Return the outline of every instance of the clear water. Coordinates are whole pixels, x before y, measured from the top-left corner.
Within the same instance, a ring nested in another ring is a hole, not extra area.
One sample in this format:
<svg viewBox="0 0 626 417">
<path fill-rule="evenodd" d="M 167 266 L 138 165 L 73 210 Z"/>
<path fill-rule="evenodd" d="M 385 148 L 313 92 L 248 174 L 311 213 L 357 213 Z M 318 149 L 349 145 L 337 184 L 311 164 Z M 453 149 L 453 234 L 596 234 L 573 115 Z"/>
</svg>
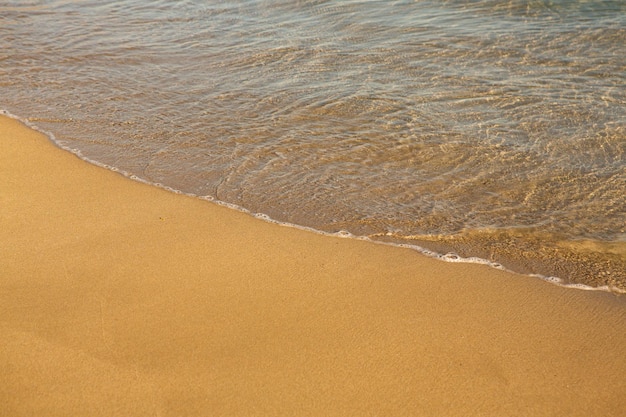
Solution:
<svg viewBox="0 0 626 417">
<path fill-rule="evenodd" d="M 421 1 L 110 1 L 0 1 L 0 106 L 53 133 L 61 144 L 81 151 L 86 157 L 182 191 L 231 203 L 275 219 L 328 232 L 347 231 L 355 235 L 486 259 L 516 271 L 558 277 L 568 282 L 626 289 L 626 1 L 475 0 Z"/>
</svg>

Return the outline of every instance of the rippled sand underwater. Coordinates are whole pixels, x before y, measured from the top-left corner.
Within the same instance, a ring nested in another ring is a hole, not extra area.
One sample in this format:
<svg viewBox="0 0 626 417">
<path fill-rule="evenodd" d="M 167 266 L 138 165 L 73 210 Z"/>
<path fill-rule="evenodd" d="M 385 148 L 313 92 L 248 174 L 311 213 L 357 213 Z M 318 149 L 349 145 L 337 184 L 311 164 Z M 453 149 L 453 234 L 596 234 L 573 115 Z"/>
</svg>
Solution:
<svg viewBox="0 0 626 417">
<path fill-rule="evenodd" d="M 559 277 L 568 282 L 626 289 L 626 6 L 622 1 L 553 1 L 281 2 L 273 1 L 191 2 L 102 1 L 0 2 L 1 107 L 54 134 L 61 145 L 78 150 L 87 158 L 177 190 L 230 203 L 281 221 L 329 232 L 347 231 L 354 235 L 485 259 L 519 272 Z"/>
</svg>

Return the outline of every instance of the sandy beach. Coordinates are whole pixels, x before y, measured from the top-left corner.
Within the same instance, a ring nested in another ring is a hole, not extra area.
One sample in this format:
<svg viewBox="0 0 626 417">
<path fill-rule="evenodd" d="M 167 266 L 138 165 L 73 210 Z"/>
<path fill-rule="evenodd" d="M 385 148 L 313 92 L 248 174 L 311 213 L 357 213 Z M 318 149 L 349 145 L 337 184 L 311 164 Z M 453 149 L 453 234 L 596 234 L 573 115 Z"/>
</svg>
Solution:
<svg viewBox="0 0 626 417">
<path fill-rule="evenodd" d="M 0 416 L 549 416 L 626 416 L 626 296 L 561 288 L 541 280 L 496 270 L 482 265 L 444 263 L 411 250 L 313 233 L 265 222 L 244 213 L 146 185 L 85 162 L 52 144 L 47 137 L 6 116 L 0 119 Z"/>
</svg>

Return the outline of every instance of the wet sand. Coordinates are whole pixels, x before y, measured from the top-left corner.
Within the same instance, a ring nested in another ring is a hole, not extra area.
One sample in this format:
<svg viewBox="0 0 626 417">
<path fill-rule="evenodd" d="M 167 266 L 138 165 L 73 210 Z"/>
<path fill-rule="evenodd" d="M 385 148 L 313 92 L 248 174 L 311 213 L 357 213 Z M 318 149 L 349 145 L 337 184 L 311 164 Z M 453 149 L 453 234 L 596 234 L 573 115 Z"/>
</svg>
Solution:
<svg viewBox="0 0 626 417">
<path fill-rule="evenodd" d="M 561 288 L 540 280 L 472 264 L 452 264 L 431 259 L 410 250 L 313 233 L 264 222 L 237 211 L 126 179 L 119 174 L 88 164 L 17 121 L 0 116 L 0 415 L 5 416 L 366 416 L 479 416 L 625 416 L 626 412 L 626 296 Z"/>
</svg>

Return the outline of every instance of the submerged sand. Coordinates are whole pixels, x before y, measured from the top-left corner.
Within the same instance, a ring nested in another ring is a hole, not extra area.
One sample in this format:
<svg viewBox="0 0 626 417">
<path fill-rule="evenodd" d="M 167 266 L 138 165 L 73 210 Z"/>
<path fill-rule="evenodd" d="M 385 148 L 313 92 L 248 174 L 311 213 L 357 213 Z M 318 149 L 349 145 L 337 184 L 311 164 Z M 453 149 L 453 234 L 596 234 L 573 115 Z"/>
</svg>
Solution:
<svg viewBox="0 0 626 417">
<path fill-rule="evenodd" d="M 244 213 L 126 179 L 120 175 L 89 164 L 56 147 L 44 136 L 2 115 L 0 127 L 0 416 L 402 416 L 622 416 L 626 415 L 626 297 L 562 288 L 542 281 L 473 264 L 451 264 L 431 259 L 411 250 L 316 234 L 265 222 Z"/>
</svg>

